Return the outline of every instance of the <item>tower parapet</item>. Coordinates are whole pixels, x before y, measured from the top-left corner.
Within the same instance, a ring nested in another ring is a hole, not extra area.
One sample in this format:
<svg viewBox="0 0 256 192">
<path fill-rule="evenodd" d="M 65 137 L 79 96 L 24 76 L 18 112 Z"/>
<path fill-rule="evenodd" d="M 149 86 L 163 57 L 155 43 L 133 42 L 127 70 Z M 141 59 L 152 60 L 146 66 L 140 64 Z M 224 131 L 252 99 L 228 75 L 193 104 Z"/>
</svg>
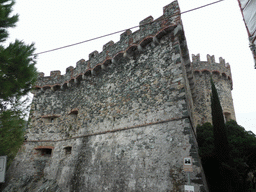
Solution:
<svg viewBox="0 0 256 192">
<path fill-rule="evenodd" d="M 102 52 L 94 51 L 89 54 L 89 58 L 88 62 L 83 59 L 79 60 L 76 64 L 75 68 L 71 67 L 67 67 L 65 75 L 61 75 L 60 71 L 51 71 L 50 76 L 45 77 L 43 73 L 40 73 L 38 80 L 35 87 L 38 89 L 45 89 L 50 88 L 53 90 L 60 88 L 68 87 L 72 81 L 77 82 L 86 76 L 96 74 L 98 70 L 104 69 L 110 64 L 118 61 L 122 57 L 132 58 L 136 54 L 142 51 L 145 46 L 150 43 L 155 44 L 159 44 L 162 37 L 168 33 L 173 31 L 181 21 L 180 16 L 180 12 L 179 7 L 177 1 L 175 1 L 170 4 L 164 7 L 162 16 L 155 20 L 150 16 L 146 18 L 139 23 L 139 30 L 135 31 L 134 33 L 129 29 L 124 32 L 120 35 L 120 41 L 116 42 L 110 41 L 103 46 Z"/>
<path fill-rule="evenodd" d="M 230 67 L 229 63 L 227 63 L 224 61 L 226 60 L 221 57 L 219 59 L 219 63 L 216 63 L 214 55 L 210 56 L 211 55 L 207 54 L 207 61 L 201 61 L 200 58 L 200 54 L 194 55 L 193 53 L 192 56 L 192 65 L 194 73 L 198 73 L 197 72 L 201 73 L 205 71 L 205 72 L 209 72 L 211 74 L 215 73 L 223 76 L 230 80 L 231 84 L 231 89 L 232 87 L 232 76 Z"/>
</svg>

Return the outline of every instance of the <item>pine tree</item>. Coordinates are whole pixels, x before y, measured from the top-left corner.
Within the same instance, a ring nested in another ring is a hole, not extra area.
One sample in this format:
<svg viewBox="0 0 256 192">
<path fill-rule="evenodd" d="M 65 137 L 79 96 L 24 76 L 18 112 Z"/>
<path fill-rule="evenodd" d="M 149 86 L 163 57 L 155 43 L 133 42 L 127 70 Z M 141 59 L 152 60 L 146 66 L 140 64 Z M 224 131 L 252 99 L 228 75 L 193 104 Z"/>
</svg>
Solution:
<svg viewBox="0 0 256 192">
<path fill-rule="evenodd" d="M 0 44 L 0 143 L 1 147 L 0 151 L 0 155 L 7 155 L 9 160 L 13 158 L 18 150 L 24 139 L 24 128 L 25 124 L 24 117 L 26 110 L 25 106 L 27 99 L 27 94 L 31 89 L 37 78 L 37 72 L 35 66 L 36 62 L 33 54 L 35 50 L 34 44 L 26 45 L 22 41 L 16 40 L 5 47 L 5 46 Z M 15 2 L 12 0 L 0 0 L 0 43 L 4 43 L 8 37 L 8 33 L 7 29 L 11 27 L 15 27 L 15 25 L 18 20 L 18 15 L 11 15 L 13 6 Z"/>
</svg>

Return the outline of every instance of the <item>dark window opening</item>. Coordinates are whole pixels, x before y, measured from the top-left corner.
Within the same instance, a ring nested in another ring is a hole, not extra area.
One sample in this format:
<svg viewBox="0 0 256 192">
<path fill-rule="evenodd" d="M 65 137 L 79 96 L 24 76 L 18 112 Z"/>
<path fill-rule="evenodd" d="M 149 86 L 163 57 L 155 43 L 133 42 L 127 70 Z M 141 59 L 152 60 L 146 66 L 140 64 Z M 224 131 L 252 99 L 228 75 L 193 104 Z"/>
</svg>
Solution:
<svg viewBox="0 0 256 192">
<path fill-rule="evenodd" d="M 52 154 L 52 149 L 46 148 L 42 148 L 40 149 L 36 149 L 39 151 L 39 155 L 44 156 L 50 157 Z"/>
<path fill-rule="evenodd" d="M 52 149 L 42 149 L 41 152 L 42 150 L 42 155 L 51 155 L 52 153 Z"/>
<path fill-rule="evenodd" d="M 225 73 L 222 73 L 222 77 L 226 78 L 227 77 Z"/>
<path fill-rule="evenodd" d="M 72 149 L 73 148 L 69 146 L 64 148 L 66 156 L 67 155 L 71 154 Z"/>
</svg>

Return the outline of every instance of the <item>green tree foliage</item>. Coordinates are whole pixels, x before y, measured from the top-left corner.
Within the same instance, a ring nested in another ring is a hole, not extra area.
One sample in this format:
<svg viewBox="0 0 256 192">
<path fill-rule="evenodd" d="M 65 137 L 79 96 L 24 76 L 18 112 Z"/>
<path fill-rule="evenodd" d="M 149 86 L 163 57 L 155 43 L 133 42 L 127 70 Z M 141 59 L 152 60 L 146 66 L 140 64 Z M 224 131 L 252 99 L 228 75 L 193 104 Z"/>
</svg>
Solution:
<svg viewBox="0 0 256 192">
<path fill-rule="evenodd" d="M 24 138 L 23 134 L 26 121 L 21 118 L 20 117 L 19 111 L 6 110 L 6 111 L 0 114 L 0 120 L 1 118 L 0 127 L 1 127 L 0 132 L 1 137 L 0 138 L 1 147 L 0 150 L 0 155 L 8 155 L 8 159 L 7 166 L 8 168 L 11 162 L 11 161 L 15 156 L 18 151 L 24 140 Z"/>
<path fill-rule="evenodd" d="M 222 108 L 220 103 L 217 91 L 212 79 L 211 80 L 211 85 L 212 91 L 211 100 L 212 120 L 213 125 L 214 129 L 214 149 L 216 150 L 216 154 L 218 158 L 221 162 L 228 163 L 230 159 L 229 156 L 229 152 L 227 134 L 224 119 Z"/>
<path fill-rule="evenodd" d="M 243 127 L 239 125 L 233 120 L 226 123 L 227 135 L 230 153 L 230 157 L 233 161 L 229 169 L 232 170 L 232 174 L 236 174 L 231 178 L 235 177 L 243 188 L 242 191 L 249 191 L 250 182 L 246 180 L 248 180 L 248 173 L 256 170 L 256 135 L 250 131 L 246 131 Z M 219 186 L 218 179 L 216 177 L 215 173 L 218 168 L 216 165 L 217 158 L 215 154 L 214 147 L 214 130 L 213 126 L 209 123 L 205 123 L 204 125 L 197 127 L 197 139 L 199 148 L 199 152 L 206 175 L 210 188 L 215 188 L 211 186 Z"/>
<path fill-rule="evenodd" d="M 5 101 L 12 101 L 13 98 L 15 98 L 26 95 L 30 91 L 31 87 L 35 82 L 37 77 L 36 68 L 34 67 L 35 61 L 31 56 L 35 49 L 33 44 L 28 46 L 29 45 L 24 45 L 24 43 L 20 41 L 16 40 L 14 43 L 10 43 L 8 47 L 4 48 L 3 46 L 0 46 L 0 61 L 1 65 L 0 70 L 1 68 L 0 75 L 0 98 Z"/>
<path fill-rule="evenodd" d="M 234 180 L 231 168 L 232 164 L 232 162 L 230 156 L 227 135 L 223 113 L 220 103 L 217 91 L 212 79 L 211 80 L 211 86 L 212 90 L 211 99 L 211 106 L 212 116 L 213 130 L 214 140 L 213 138 L 214 148 L 214 158 L 212 158 L 216 161 L 214 162 L 215 168 L 215 177 L 218 177 L 218 181 L 211 186 L 215 186 L 213 191 L 219 191 L 228 192 L 235 191 L 231 188 L 233 187 L 232 182 Z"/>
<path fill-rule="evenodd" d="M 0 44 L 0 146 L 0 155 L 7 155 L 9 160 L 13 159 L 24 139 L 24 132 L 25 122 L 23 119 L 27 110 L 26 103 L 28 100 L 27 94 L 31 89 L 37 78 L 37 72 L 35 66 L 36 62 L 33 54 L 35 50 L 34 45 L 35 44 L 25 45 L 23 41 L 15 40 L 15 42 L 5 46 Z M 18 20 L 18 15 L 12 15 L 12 8 L 15 2 L 12 0 L 0 0 L 0 43 L 4 43 L 8 37 L 8 33 L 7 29 L 11 27 L 15 27 L 15 25 Z"/>
<path fill-rule="evenodd" d="M 251 183 L 246 180 L 248 177 L 248 173 L 254 171 L 256 167 L 256 136 L 252 132 L 248 132 L 242 127 L 232 120 L 225 124 L 222 110 L 215 85 L 211 79 L 212 88 L 211 103 L 213 126 L 209 122 L 197 127 L 197 139 L 199 147 L 199 153 L 209 186 L 210 191 L 236 192 L 246 191 L 250 191 L 250 185 Z"/>
</svg>

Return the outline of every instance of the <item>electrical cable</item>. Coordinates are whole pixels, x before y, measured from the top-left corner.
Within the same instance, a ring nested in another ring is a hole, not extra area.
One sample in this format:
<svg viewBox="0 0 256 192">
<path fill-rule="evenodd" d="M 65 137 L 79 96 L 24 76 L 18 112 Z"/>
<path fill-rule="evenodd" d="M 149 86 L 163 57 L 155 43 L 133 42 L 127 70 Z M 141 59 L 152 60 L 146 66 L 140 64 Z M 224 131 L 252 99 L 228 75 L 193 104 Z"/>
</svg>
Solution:
<svg viewBox="0 0 256 192">
<path fill-rule="evenodd" d="M 137 28 L 141 26 L 143 26 L 153 23 L 151 22 L 149 23 L 147 23 L 142 25 L 131 27 L 127 29 L 120 30 L 120 31 L 113 32 L 105 35 L 100 36 L 90 39 L 76 43 L 68 45 L 53 49 L 37 53 L 33 54 L 34 56 L 50 52 L 66 48 L 73 46 L 74 46 L 88 42 L 102 38 L 113 35 L 118 33 L 125 32 L 127 30 Z M 179 15 L 193 11 L 209 6 L 220 2 L 225 0 L 218 0 L 220 1 L 216 1 L 199 7 L 185 11 L 180 13 L 174 14 L 171 16 L 170 17 L 176 16 Z M 164 17 L 162 20 L 165 19 Z"/>
</svg>

